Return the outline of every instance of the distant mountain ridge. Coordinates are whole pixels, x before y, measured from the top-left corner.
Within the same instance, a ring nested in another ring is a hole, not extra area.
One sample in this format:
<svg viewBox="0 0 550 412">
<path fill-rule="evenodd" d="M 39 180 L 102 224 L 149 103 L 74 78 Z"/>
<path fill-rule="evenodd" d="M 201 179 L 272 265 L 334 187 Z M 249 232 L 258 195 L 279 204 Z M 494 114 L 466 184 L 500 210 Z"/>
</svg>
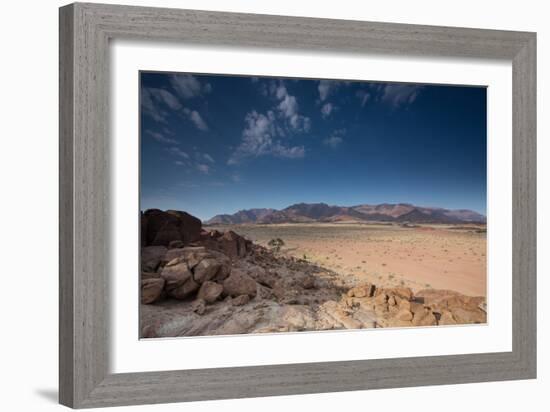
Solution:
<svg viewBox="0 0 550 412">
<path fill-rule="evenodd" d="M 375 205 L 365 204 L 347 207 L 343 206 L 331 206 L 324 203 L 298 203 L 281 210 L 271 209 L 254 209 L 242 210 L 234 214 L 227 214 L 217 215 L 205 222 L 205 224 L 231 224 L 254 223 L 262 224 L 277 223 L 337 222 L 342 221 L 371 221 L 411 223 L 445 223 L 449 224 L 466 223 L 485 223 L 487 217 L 472 210 L 462 209 L 455 210 L 433 207 L 421 207 L 406 203 L 391 204 L 387 203 Z"/>
</svg>

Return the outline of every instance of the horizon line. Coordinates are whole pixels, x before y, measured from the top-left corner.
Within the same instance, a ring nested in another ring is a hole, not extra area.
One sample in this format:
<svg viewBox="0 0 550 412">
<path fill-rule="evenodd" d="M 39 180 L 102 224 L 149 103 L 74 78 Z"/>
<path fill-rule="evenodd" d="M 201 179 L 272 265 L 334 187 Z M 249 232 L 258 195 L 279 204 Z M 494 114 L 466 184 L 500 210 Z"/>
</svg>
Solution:
<svg viewBox="0 0 550 412">
<path fill-rule="evenodd" d="M 252 207 L 239 209 L 232 213 L 219 213 L 215 214 L 209 218 L 200 220 L 208 221 L 217 216 L 224 215 L 233 215 L 240 212 L 256 209 L 271 209 L 275 211 L 280 211 L 295 205 L 306 204 L 306 205 L 323 204 L 332 207 L 345 207 L 352 208 L 360 206 L 400 205 L 411 206 L 417 208 L 436 209 L 440 209 L 452 211 L 459 211 L 463 210 L 477 213 L 487 219 L 487 214 L 474 209 L 466 208 L 449 208 L 438 206 L 417 205 L 409 202 L 393 202 L 371 203 L 360 203 L 348 206 L 346 205 L 331 204 L 324 202 L 296 202 L 280 209 L 271 207 Z M 140 206 L 140 212 L 144 212 L 148 210 L 155 209 L 161 210 L 163 209 L 153 208 L 142 209 Z M 178 210 L 176 209 L 165 209 L 168 210 Z M 185 211 L 184 209 L 179 211 Z"/>
</svg>

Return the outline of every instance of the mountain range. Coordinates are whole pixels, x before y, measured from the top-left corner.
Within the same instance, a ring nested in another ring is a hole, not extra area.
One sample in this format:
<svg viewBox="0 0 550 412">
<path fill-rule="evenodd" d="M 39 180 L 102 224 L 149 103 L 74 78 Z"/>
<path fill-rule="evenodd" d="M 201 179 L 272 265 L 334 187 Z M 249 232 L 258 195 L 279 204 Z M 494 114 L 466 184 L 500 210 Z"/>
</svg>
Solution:
<svg viewBox="0 0 550 412">
<path fill-rule="evenodd" d="M 297 203 L 281 210 L 262 208 L 242 210 L 234 214 L 225 214 L 217 215 L 205 222 L 205 224 L 243 224 L 296 223 L 319 222 L 364 221 L 399 222 L 404 223 L 444 223 L 449 224 L 472 223 L 486 223 L 486 217 L 472 210 L 462 209 L 453 210 L 434 207 L 421 207 L 406 203 L 391 204 L 387 203 L 375 205 L 339 206 L 333 206 L 322 203 Z"/>
</svg>

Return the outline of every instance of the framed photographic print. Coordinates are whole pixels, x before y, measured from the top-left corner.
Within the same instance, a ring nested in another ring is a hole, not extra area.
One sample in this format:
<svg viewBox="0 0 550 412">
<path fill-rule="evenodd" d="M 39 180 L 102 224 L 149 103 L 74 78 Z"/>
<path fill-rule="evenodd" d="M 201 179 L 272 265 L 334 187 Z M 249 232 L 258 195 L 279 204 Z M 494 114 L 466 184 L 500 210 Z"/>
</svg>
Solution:
<svg viewBox="0 0 550 412">
<path fill-rule="evenodd" d="M 60 9 L 60 402 L 77 408 L 534 378 L 536 374 L 535 212 L 536 36 L 531 33 L 75 3 Z"/>
</svg>

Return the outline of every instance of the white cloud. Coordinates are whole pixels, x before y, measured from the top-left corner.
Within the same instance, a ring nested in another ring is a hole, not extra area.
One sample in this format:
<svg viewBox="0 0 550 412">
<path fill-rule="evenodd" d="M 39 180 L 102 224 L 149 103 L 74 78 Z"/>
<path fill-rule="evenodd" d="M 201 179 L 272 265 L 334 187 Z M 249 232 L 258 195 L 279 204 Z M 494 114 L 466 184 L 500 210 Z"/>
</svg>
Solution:
<svg viewBox="0 0 550 412">
<path fill-rule="evenodd" d="M 203 94 L 211 92 L 212 86 L 208 83 L 201 83 L 195 76 L 186 74 L 179 74 L 173 75 L 170 79 L 170 83 L 178 95 L 184 98 L 190 98 L 202 95 Z"/>
<path fill-rule="evenodd" d="M 210 169 L 209 165 L 205 164 L 200 164 L 200 163 L 196 165 L 197 169 L 201 172 L 205 174 L 208 174 L 210 170 Z"/>
<path fill-rule="evenodd" d="M 187 116 L 199 130 L 206 131 L 208 130 L 208 126 L 199 113 L 195 110 L 191 110 L 187 108 L 184 108 L 184 112 Z"/>
<path fill-rule="evenodd" d="M 325 101 L 339 86 L 340 82 L 336 81 L 324 80 L 320 80 L 319 83 L 318 87 L 319 95 L 321 101 Z"/>
<path fill-rule="evenodd" d="M 343 140 L 341 137 L 337 136 L 331 136 L 331 137 L 324 139 L 323 143 L 328 146 L 334 149 L 338 147 L 343 141 Z"/>
<path fill-rule="evenodd" d="M 187 160 L 191 159 L 190 158 L 190 156 L 185 152 L 179 148 L 177 147 L 172 147 L 167 150 L 171 151 L 169 152 L 177 156 L 179 156 Z"/>
<path fill-rule="evenodd" d="M 330 136 L 323 140 L 323 144 L 330 147 L 330 148 L 335 149 L 340 146 L 343 142 L 343 137 L 346 133 L 346 128 L 341 128 L 343 129 L 338 129 L 334 130 Z"/>
<path fill-rule="evenodd" d="M 155 88 L 149 88 L 148 90 L 155 100 L 163 103 L 171 109 L 174 110 L 179 110 L 182 106 L 177 97 L 168 91 L 163 89 Z"/>
<path fill-rule="evenodd" d="M 324 118 L 329 117 L 332 112 L 334 109 L 335 108 L 333 104 L 329 102 L 328 102 L 324 104 L 321 109 L 321 113 L 323 117 Z"/>
<path fill-rule="evenodd" d="M 202 158 L 207 161 L 211 163 L 215 163 L 215 161 L 208 153 L 204 153 L 203 155 L 202 153 Z"/>
<path fill-rule="evenodd" d="M 172 138 L 165 136 L 165 134 L 148 130 L 145 132 L 152 137 L 155 140 L 161 143 L 174 144 L 178 144 L 178 141 Z"/>
<path fill-rule="evenodd" d="M 147 88 L 142 88 L 140 97 L 141 101 L 141 108 L 143 112 L 151 117 L 157 121 L 163 121 L 163 114 L 158 111 Z"/>
<path fill-rule="evenodd" d="M 304 146 L 297 146 L 287 147 L 280 144 L 278 141 L 273 148 L 273 153 L 277 156 L 292 159 L 303 158 L 305 154 L 305 150 Z"/>
<path fill-rule="evenodd" d="M 293 159 L 304 157 L 305 153 L 304 146 L 288 144 L 288 138 L 295 133 L 309 132 L 312 123 L 309 118 L 299 113 L 299 105 L 296 97 L 289 93 L 284 80 L 267 82 L 263 81 L 259 82 L 261 93 L 271 97 L 276 101 L 276 105 L 265 113 L 260 113 L 255 110 L 250 111 L 245 117 L 245 126 L 242 133 L 241 143 L 230 157 L 227 163 L 231 165 L 237 164 L 244 158 L 268 155 Z"/>
<path fill-rule="evenodd" d="M 413 103 L 416 99 L 419 93 L 422 90 L 423 86 L 404 84 L 386 84 L 381 91 L 381 96 L 380 98 L 382 102 L 389 104 L 393 107 L 396 108 L 407 106 Z"/>
<path fill-rule="evenodd" d="M 296 97 L 289 94 L 285 86 L 281 83 L 274 91 L 275 97 L 280 101 L 277 107 L 280 113 L 288 122 L 292 130 L 302 132 L 308 132 L 310 129 L 311 123 L 309 118 L 298 113 L 298 103 Z"/>
<path fill-rule="evenodd" d="M 250 157 L 257 157 L 266 155 L 270 155 L 287 158 L 298 158 L 304 156 L 305 150 L 303 146 L 288 146 L 279 140 L 281 133 L 277 125 L 277 120 L 273 111 L 269 111 L 265 114 L 252 111 L 247 114 L 245 118 L 245 128 L 243 131 L 241 143 L 228 160 L 228 164 L 233 165 L 239 163 L 242 159 Z"/>
<path fill-rule="evenodd" d="M 371 96 L 370 93 L 362 89 L 361 89 L 356 92 L 356 95 L 360 102 L 362 108 L 363 107 L 364 107 L 366 103 L 367 103 Z"/>
</svg>

